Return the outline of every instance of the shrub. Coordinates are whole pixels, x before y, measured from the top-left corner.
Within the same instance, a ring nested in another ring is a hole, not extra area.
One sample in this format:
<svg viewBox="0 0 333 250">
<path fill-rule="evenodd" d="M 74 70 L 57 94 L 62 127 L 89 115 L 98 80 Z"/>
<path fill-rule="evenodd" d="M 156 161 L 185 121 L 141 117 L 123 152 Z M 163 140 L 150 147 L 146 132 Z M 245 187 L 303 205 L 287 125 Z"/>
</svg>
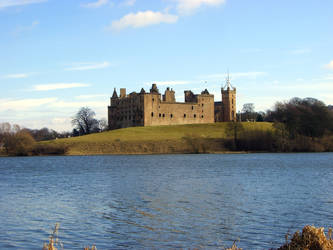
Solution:
<svg viewBox="0 0 333 250">
<path fill-rule="evenodd" d="M 35 155 L 63 155 L 67 153 L 68 149 L 69 148 L 65 145 L 61 144 L 62 145 L 56 144 L 37 144 L 33 147 L 32 152 L 32 154 Z"/>
<path fill-rule="evenodd" d="M 20 131 L 15 134 L 6 134 L 4 138 L 4 145 L 6 152 L 8 155 L 17 156 L 28 156 L 30 153 L 35 143 L 35 141 L 31 135 L 28 132 L 24 131 Z"/>
</svg>

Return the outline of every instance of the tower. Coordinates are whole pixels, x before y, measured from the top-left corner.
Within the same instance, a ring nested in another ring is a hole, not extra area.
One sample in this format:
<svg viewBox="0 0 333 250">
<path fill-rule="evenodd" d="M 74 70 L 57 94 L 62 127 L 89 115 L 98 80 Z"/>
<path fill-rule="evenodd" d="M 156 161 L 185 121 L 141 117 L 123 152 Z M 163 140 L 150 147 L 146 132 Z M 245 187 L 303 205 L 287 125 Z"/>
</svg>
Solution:
<svg viewBox="0 0 333 250">
<path fill-rule="evenodd" d="M 222 88 L 221 89 L 222 98 L 223 114 L 223 121 L 225 122 L 236 121 L 236 88 L 231 85 L 230 81 L 229 72 L 228 75 L 226 79 L 226 83 L 224 87 Z"/>
</svg>

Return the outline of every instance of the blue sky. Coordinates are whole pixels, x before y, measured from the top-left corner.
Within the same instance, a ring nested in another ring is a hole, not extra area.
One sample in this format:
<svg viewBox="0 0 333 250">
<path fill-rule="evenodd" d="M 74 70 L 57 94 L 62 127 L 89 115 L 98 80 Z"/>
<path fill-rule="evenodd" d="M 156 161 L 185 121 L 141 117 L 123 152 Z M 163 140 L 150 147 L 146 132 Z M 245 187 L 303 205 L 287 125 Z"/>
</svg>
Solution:
<svg viewBox="0 0 333 250">
<path fill-rule="evenodd" d="M 183 91 L 190 88 L 197 94 L 206 88 L 215 95 L 216 102 L 221 100 L 220 89 L 225 81 L 226 73 L 229 69 L 232 83 L 237 89 L 237 109 L 241 110 L 244 103 L 254 103 L 257 111 L 269 109 L 278 101 L 288 100 L 293 97 L 313 97 L 333 105 L 333 0 L 251 0 L 66 0 L 0 0 L 0 122 L 16 123 L 29 128 L 49 127 L 58 131 L 71 130 L 70 119 L 80 107 L 87 106 L 93 109 L 99 118 L 107 118 L 107 107 L 114 88 L 127 87 L 127 92 L 138 91 L 143 87 L 148 90 L 155 81 L 162 93 L 168 85 L 176 90 L 177 101 L 183 101 Z"/>
</svg>

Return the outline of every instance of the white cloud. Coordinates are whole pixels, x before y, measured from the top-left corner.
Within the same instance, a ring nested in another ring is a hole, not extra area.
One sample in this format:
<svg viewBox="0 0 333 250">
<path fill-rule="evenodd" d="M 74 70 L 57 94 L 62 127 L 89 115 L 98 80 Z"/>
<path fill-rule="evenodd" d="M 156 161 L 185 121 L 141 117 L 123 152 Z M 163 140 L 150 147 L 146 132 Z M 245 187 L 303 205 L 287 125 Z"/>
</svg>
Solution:
<svg viewBox="0 0 333 250">
<path fill-rule="evenodd" d="M 88 70 L 101 69 L 110 67 L 112 65 L 108 62 L 104 62 L 100 63 L 76 63 L 70 67 L 64 70 L 69 71 L 81 71 Z"/>
<path fill-rule="evenodd" d="M 136 28 L 140 28 L 152 25 L 154 25 L 162 23 L 174 23 L 178 21 L 178 16 L 160 12 L 156 12 L 150 11 L 148 9 L 148 11 L 133 13 L 126 15 L 119 20 L 113 21 L 111 25 L 108 29 L 115 30 L 120 30 L 131 27 Z"/>
<path fill-rule="evenodd" d="M 325 68 L 332 69 L 333 71 L 333 60 L 326 65 L 325 64 Z"/>
<path fill-rule="evenodd" d="M 29 74 L 23 73 L 20 73 L 16 74 L 11 74 L 3 76 L 3 78 L 12 79 L 16 79 L 25 78 L 29 77 Z"/>
<path fill-rule="evenodd" d="M 3 8 L 11 7 L 16 6 L 27 5 L 31 4 L 47 2 L 49 0 L 0 0 L 0 9 Z"/>
<path fill-rule="evenodd" d="M 39 98 L 37 99 L 22 99 L 18 100 L 8 99 L 0 99 L 0 111 L 5 111 L 9 110 L 20 111 L 29 110 L 27 109 L 38 107 L 58 101 L 57 100 L 57 98 Z"/>
<path fill-rule="evenodd" d="M 265 72 L 234 72 L 236 73 L 231 73 L 229 74 L 231 79 L 248 78 L 252 79 L 256 79 L 258 77 L 267 75 L 267 73 Z M 224 79 L 227 77 L 227 73 L 223 73 L 221 74 L 214 74 L 203 76 L 201 76 L 201 78 L 216 79 Z"/>
<path fill-rule="evenodd" d="M 39 21 L 36 20 L 34 21 L 29 25 L 25 26 L 18 26 L 13 32 L 12 31 L 13 35 L 17 35 L 18 34 L 26 31 L 30 31 L 34 29 L 35 27 L 39 25 Z"/>
<path fill-rule="evenodd" d="M 225 3 L 227 1 L 225 0 L 178 0 L 178 3 L 177 8 L 179 13 L 182 14 L 190 14 L 192 13 L 199 8 L 206 5 L 207 6 L 217 6 Z"/>
<path fill-rule="evenodd" d="M 313 52 L 309 49 L 295 49 L 297 50 L 292 50 L 291 53 L 296 55 L 307 54 Z"/>
<path fill-rule="evenodd" d="M 109 95 L 105 94 L 96 94 L 92 95 L 81 95 L 74 97 L 77 99 L 87 99 L 102 98 L 102 97 L 105 98 L 111 97 Z"/>
<path fill-rule="evenodd" d="M 81 87 L 89 87 L 90 85 L 91 84 L 79 83 L 55 83 L 53 84 L 35 85 L 33 89 L 33 90 L 38 91 L 46 91 L 62 89 L 76 88 Z"/>
<path fill-rule="evenodd" d="M 124 3 L 125 6 L 133 6 L 136 2 L 136 0 L 126 0 Z"/>
<path fill-rule="evenodd" d="M 108 100 L 103 100 L 105 101 L 91 101 L 85 102 L 87 101 L 81 102 L 73 102 L 61 101 L 53 102 L 50 106 L 58 109 L 67 108 L 73 109 L 74 108 L 88 107 L 92 108 L 96 108 L 101 107 L 106 109 L 106 108 L 108 104 Z"/>
<path fill-rule="evenodd" d="M 83 4 L 81 4 L 82 7 L 89 8 L 98 8 L 109 3 L 109 0 L 97 0 L 96 2 L 92 2 Z"/>
<path fill-rule="evenodd" d="M 187 81 L 155 81 L 151 82 L 148 82 L 144 84 L 151 86 L 154 82 L 157 86 L 169 86 L 180 85 L 184 85 L 190 83 Z"/>
</svg>

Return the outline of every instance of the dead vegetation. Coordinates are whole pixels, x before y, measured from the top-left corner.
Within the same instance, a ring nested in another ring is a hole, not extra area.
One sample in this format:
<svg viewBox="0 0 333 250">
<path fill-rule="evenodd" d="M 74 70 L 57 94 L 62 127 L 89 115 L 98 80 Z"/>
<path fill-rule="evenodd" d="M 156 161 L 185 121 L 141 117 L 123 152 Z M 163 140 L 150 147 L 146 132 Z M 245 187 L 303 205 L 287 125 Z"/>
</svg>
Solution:
<svg viewBox="0 0 333 250">
<path fill-rule="evenodd" d="M 280 250 L 332 250 L 333 248 L 332 231 L 331 227 L 328 232 L 328 236 L 327 238 L 324 232 L 324 228 L 315 228 L 317 227 L 307 225 L 303 229 L 301 234 L 297 231 L 293 236 L 290 242 L 286 242 L 286 244 L 279 248 L 277 249 Z"/>
</svg>

